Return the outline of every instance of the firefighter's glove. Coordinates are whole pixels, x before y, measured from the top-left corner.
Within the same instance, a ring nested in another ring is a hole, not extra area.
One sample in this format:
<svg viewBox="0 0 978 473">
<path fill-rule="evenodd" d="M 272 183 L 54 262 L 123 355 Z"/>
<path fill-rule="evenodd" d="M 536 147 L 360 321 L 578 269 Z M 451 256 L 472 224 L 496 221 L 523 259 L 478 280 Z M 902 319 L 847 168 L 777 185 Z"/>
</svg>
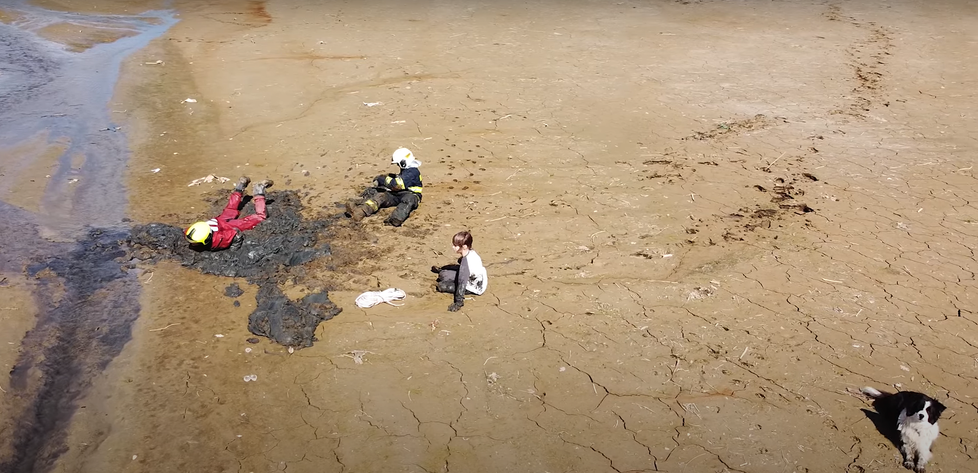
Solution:
<svg viewBox="0 0 978 473">
<path fill-rule="evenodd" d="M 400 191 L 405 190 L 403 180 L 397 175 L 393 174 L 389 174 L 385 181 L 385 185 L 389 188 L 394 191 Z"/>
</svg>

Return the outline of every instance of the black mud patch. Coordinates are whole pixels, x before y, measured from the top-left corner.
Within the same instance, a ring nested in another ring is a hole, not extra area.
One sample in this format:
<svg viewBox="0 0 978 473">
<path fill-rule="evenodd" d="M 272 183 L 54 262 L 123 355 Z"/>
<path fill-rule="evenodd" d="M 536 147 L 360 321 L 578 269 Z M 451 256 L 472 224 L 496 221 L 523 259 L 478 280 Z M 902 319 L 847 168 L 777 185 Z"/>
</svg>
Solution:
<svg viewBox="0 0 978 473">
<path fill-rule="evenodd" d="M 237 283 L 233 283 L 225 288 L 224 295 L 231 298 L 236 298 L 242 295 L 244 292 Z"/>
<path fill-rule="evenodd" d="M 139 282 L 120 262 L 127 252 L 119 242 L 125 238 L 125 232 L 96 230 L 79 242 L 51 248 L 51 256 L 39 257 L 26 265 L 26 273 L 35 280 L 38 287 L 34 292 L 39 313 L 35 327 L 25 335 L 17 361 L 10 373 L 10 384 L 15 405 L 23 406 L 14 428 L 7 438 L 10 443 L 9 455 L 0 462 L 0 471 L 14 473 L 51 471 L 56 460 L 65 450 L 65 429 L 77 408 L 76 402 L 89 388 L 95 373 L 101 373 L 130 339 L 132 326 L 139 313 Z"/>
<path fill-rule="evenodd" d="M 275 284 L 262 284 L 256 297 L 259 305 L 249 318 L 249 330 L 252 334 L 268 337 L 285 346 L 310 346 L 315 337 L 314 333 L 320 322 L 330 319 L 340 311 L 328 298 L 326 292 L 322 291 L 307 295 L 298 301 L 290 301 Z"/>
<path fill-rule="evenodd" d="M 268 218 L 255 228 L 243 233 L 241 240 L 227 249 L 215 252 L 193 250 L 186 242 L 181 228 L 159 223 L 137 226 L 132 229 L 129 241 L 133 258 L 140 261 L 177 260 L 184 266 L 209 274 L 243 278 L 259 287 L 256 297 L 257 308 L 249 317 L 249 329 L 253 334 L 267 337 L 282 345 L 293 347 L 310 347 L 315 340 L 315 331 L 319 324 L 337 315 L 342 310 L 329 301 L 326 291 L 321 290 L 308 295 L 299 301 L 291 301 L 279 287 L 286 282 L 305 279 L 306 272 L 302 265 L 330 254 L 329 243 L 320 240 L 331 223 L 330 219 L 303 219 L 301 198 L 293 191 L 270 192 L 267 197 Z M 242 210 L 243 216 L 254 212 L 253 204 L 249 202 Z M 216 206 L 223 207 L 226 195 L 214 202 Z M 233 290 L 230 286 L 224 293 L 232 298 Z"/>
</svg>

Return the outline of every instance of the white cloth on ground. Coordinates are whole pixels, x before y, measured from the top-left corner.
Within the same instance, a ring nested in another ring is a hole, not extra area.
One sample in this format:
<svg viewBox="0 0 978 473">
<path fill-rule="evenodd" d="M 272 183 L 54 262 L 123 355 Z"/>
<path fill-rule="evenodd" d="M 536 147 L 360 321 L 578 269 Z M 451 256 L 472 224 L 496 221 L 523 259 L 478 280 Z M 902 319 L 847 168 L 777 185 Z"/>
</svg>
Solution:
<svg viewBox="0 0 978 473">
<path fill-rule="evenodd" d="M 402 300 L 407 296 L 403 290 L 395 288 L 389 288 L 383 291 L 370 291 L 363 293 L 356 298 L 356 303 L 359 308 L 368 308 L 382 303 L 386 303 L 392 305 L 399 306 L 404 304 L 395 304 L 391 301 L 398 301 Z"/>
</svg>

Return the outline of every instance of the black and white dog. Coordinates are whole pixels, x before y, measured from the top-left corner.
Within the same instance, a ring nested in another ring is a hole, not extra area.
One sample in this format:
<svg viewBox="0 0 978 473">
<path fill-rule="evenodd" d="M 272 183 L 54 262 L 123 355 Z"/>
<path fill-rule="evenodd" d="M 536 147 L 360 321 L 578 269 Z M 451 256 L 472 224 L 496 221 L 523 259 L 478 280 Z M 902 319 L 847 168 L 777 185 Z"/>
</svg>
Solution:
<svg viewBox="0 0 978 473">
<path fill-rule="evenodd" d="M 894 423 L 901 439 L 901 450 L 904 459 L 903 466 L 918 473 L 924 473 L 926 464 L 931 458 L 931 445 L 939 435 L 938 419 L 946 407 L 938 401 L 920 392 L 904 391 L 893 393 L 882 392 L 871 387 L 865 387 L 860 391 L 874 400 L 872 405 L 884 419 Z"/>
</svg>

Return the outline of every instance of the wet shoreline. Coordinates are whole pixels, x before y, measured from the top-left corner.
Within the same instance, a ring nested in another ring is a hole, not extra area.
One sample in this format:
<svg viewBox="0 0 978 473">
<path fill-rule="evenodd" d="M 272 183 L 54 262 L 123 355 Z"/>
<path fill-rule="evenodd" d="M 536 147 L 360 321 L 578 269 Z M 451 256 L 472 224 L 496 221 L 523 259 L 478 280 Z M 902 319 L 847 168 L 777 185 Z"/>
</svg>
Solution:
<svg viewBox="0 0 978 473">
<path fill-rule="evenodd" d="M 131 336 L 131 328 L 139 313 L 139 284 L 133 273 L 124 270 L 119 261 L 126 253 L 120 242 L 126 233 L 93 230 L 87 240 L 62 247 L 69 253 L 61 257 L 51 257 L 28 268 L 28 276 L 38 279 L 35 295 L 40 312 L 36 326 L 24 337 L 20 359 L 10 374 L 13 393 L 21 399 L 25 407 L 17 417 L 17 427 L 8 438 L 12 443 L 12 456 L 0 463 L 0 470 L 14 472 L 49 471 L 65 448 L 64 442 L 67 426 L 78 407 L 76 402 L 91 386 L 92 378 L 102 371 L 120 352 Z"/>
<path fill-rule="evenodd" d="M 4 172 L 0 182 L 0 191 L 18 203 L 0 202 L 0 213 L 9 224 L 0 230 L 0 237 L 9 242 L 0 263 L 0 272 L 27 275 L 38 311 L 35 326 L 24 337 L 10 379 L 0 470 L 14 472 L 50 471 L 64 450 L 67 427 L 92 381 L 119 353 L 131 337 L 132 325 L 139 314 L 139 281 L 118 259 L 126 254 L 119 242 L 127 237 L 127 193 L 124 173 L 129 154 L 126 133 L 111 119 L 110 104 L 123 59 L 169 29 L 177 21 L 172 11 L 150 11 L 132 15 L 85 14 L 46 10 L 20 1 L 4 9 L 15 14 L 13 23 L 0 25 L 0 86 L 12 92 L 0 97 L 0 140 L 3 144 Z M 45 39 L 44 29 L 51 26 L 84 24 L 83 37 L 65 45 Z M 40 194 L 18 197 L 25 187 L 44 189 Z M 31 199 L 35 205 L 19 207 Z"/>
<path fill-rule="evenodd" d="M 177 21 L 172 11 L 148 11 L 135 16 L 106 15 L 93 16 L 43 10 L 21 3 L 7 9 L 20 9 L 21 17 L 11 25 L 0 25 L 0 40 L 4 45 L 0 63 L 4 65 L 2 86 L 13 92 L 0 99 L 0 142 L 10 149 L 35 136 L 45 136 L 48 142 L 63 141 L 67 146 L 52 168 L 35 218 L 45 236 L 65 239 L 82 235 L 85 227 L 118 227 L 125 217 L 127 197 L 123 173 L 128 157 L 128 144 L 125 132 L 114 121 L 110 112 L 110 104 L 122 62 L 127 56 L 163 33 Z M 122 23 L 135 34 L 110 43 L 96 44 L 82 52 L 65 51 L 63 46 L 37 36 L 37 29 L 56 22 L 77 21 L 83 15 L 90 24 L 106 23 L 117 29 Z M 0 184 L 0 192 L 13 186 L 9 173 Z M 23 156 L 24 164 L 13 163 L 12 169 L 17 170 L 38 156 Z"/>
</svg>

